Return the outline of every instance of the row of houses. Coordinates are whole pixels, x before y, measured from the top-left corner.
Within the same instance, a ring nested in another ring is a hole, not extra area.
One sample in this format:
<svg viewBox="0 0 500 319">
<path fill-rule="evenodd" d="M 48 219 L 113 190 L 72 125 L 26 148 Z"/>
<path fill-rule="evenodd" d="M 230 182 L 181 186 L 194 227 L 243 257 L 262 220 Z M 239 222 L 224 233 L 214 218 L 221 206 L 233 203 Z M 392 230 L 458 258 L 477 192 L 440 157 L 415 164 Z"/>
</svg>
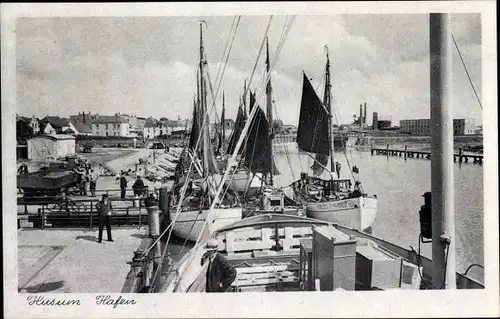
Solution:
<svg viewBox="0 0 500 319">
<path fill-rule="evenodd" d="M 163 118 L 159 120 L 152 118 L 143 118 L 132 115 L 118 113 L 114 115 L 103 115 L 87 113 L 83 112 L 76 115 L 72 115 L 68 118 L 62 118 L 58 116 L 47 116 L 39 120 L 34 116 L 30 118 L 17 116 L 17 124 L 21 131 L 29 127 L 32 134 L 46 134 L 50 135 L 63 134 L 81 135 L 104 136 L 136 137 L 140 138 L 149 139 L 164 135 L 169 135 L 176 131 L 183 130 L 187 127 L 190 128 L 191 124 L 190 120 L 183 120 L 179 119 L 174 121 Z"/>
</svg>

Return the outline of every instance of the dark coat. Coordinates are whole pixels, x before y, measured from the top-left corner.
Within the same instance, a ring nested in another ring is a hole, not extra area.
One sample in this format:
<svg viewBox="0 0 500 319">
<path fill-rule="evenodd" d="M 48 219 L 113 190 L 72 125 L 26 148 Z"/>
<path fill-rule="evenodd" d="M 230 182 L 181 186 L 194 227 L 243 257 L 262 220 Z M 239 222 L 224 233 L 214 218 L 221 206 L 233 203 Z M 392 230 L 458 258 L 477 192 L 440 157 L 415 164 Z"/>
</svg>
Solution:
<svg viewBox="0 0 500 319">
<path fill-rule="evenodd" d="M 123 175 L 120 179 L 120 188 L 127 188 L 127 180 Z"/>
<path fill-rule="evenodd" d="M 133 189 L 142 190 L 144 187 L 144 183 L 142 179 L 136 179 L 136 180 L 133 185 L 132 187 Z"/>
<path fill-rule="evenodd" d="M 225 292 L 230 286 L 236 278 L 236 270 L 227 260 L 223 255 L 217 253 L 211 263 L 209 259 L 205 261 L 209 263 L 207 270 L 206 277 L 206 292 Z M 222 282 L 222 287 L 220 285 Z"/>
<path fill-rule="evenodd" d="M 107 217 L 109 212 L 112 210 L 112 206 L 110 200 L 109 202 L 109 198 L 106 202 L 100 201 L 98 202 L 96 206 L 98 210 L 100 219 L 101 218 L 104 217 Z"/>
</svg>

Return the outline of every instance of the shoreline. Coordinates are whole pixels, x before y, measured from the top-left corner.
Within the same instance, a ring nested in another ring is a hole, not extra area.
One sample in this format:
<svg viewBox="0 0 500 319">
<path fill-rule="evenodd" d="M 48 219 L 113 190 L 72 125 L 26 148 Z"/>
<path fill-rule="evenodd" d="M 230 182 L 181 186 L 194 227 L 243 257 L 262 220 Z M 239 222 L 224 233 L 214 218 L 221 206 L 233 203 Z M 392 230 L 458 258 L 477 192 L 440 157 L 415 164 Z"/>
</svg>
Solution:
<svg viewBox="0 0 500 319">
<path fill-rule="evenodd" d="M 410 149 L 415 150 L 430 151 L 431 147 L 431 140 L 430 136 L 369 136 L 366 140 L 365 146 L 387 147 L 388 144 L 390 149 L 399 148 L 404 149 L 405 145 Z M 463 151 L 473 152 L 483 149 L 483 136 L 454 136 L 454 150 L 458 152 L 461 147 Z"/>
</svg>

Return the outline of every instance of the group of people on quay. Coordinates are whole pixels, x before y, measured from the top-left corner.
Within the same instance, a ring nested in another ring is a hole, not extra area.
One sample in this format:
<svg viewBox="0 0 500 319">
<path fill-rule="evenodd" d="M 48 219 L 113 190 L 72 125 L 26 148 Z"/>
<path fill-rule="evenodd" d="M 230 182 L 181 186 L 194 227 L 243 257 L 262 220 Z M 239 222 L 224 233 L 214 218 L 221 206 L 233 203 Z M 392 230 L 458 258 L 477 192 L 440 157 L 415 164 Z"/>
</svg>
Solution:
<svg viewBox="0 0 500 319">
<path fill-rule="evenodd" d="M 99 178 L 99 174 L 91 165 L 88 160 L 84 160 L 83 162 L 79 162 L 74 170 L 78 175 L 78 183 L 79 195 L 87 196 L 87 184 L 89 184 L 89 189 L 91 196 L 95 196 L 96 186 L 97 188 L 97 182 Z"/>
</svg>

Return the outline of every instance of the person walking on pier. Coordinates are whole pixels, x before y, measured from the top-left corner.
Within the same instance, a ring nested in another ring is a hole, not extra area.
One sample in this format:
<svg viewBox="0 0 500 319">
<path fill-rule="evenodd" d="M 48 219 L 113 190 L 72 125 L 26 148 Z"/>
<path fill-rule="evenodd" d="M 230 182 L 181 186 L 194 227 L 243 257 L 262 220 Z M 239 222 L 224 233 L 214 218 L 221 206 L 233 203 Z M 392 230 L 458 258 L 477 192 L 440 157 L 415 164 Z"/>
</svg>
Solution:
<svg viewBox="0 0 500 319">
<path fill-rule="evenodd" d="M 137 178 L 132 187 L 134 192 L 134 197 L 135 195 L 139 196 L 143 195 L 144 189 L 144 184 L 143 180 L 142 180 L 140 175 L 137 175 Z"/>
<path fill-rule="evenodd" d="M 107 194 L 103 194 L 102 199 L 98 202 L 96 206 L 98 210 L 99 214 L 98 220 L 99 224 L 98 243 L 102 243 L 102 235 L 104 227 L 106 225 L 107 237 L 109 242 L 113 242 L 111 231 L 111 216 L 112 206 Z"/>
<path fill-rule="evenodd" d="M 89 180 L 90 178 L 90 188 L 91 196 L 95 196 L 96 187 L 97 181 L 99 176 L 97 172 L 92 169 L 90 169 Z"/>
<path fill-rule="evenodd" d="M 210 239 L 207 243 L 205 247 L 207 251 L 202 259 L 202 265 L 207 261 L 209 262 L 206 275 L 206 292 L 225 292 L 230 290 L 230 287 L 236 278 L 236 269 L 229 263 L 225 257 L 218 253 L 218 242 L 214 239 Z"/>
<path fill-rule="evenodd" d="M 121 198 L 121 199 L 125 199 L 127 184 L 128 182 L 126 178 L 124 173 L 122 173 L 120 179 Z"/>
</svg>

